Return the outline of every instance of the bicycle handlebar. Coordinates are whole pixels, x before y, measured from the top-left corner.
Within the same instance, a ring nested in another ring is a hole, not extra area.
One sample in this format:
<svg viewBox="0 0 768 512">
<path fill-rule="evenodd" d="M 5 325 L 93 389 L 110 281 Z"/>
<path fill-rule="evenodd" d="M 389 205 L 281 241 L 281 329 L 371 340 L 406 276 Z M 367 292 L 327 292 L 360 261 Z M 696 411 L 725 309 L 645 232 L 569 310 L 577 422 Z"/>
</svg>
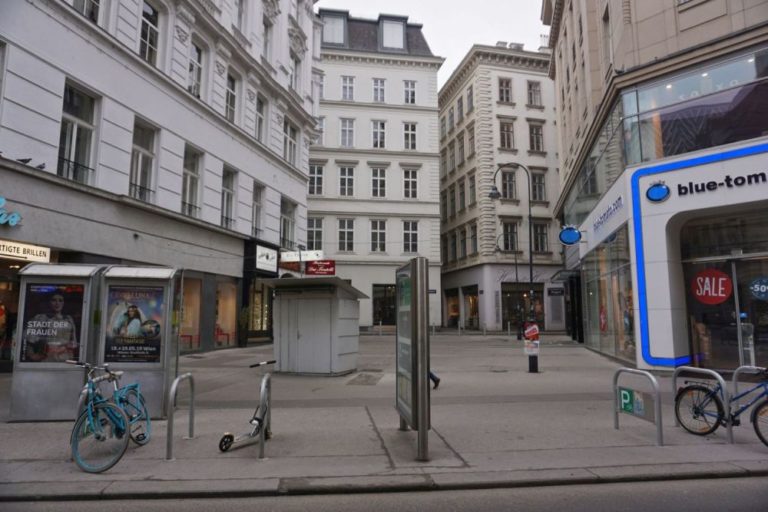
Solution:
<svg viewBox="0 0 768 512">
<path fill-rule="evenodd" d="M 125 372 L 120 370 L 114 371 L 109 369 L 109 365 L 107 363 L 102 367 L 85 362 L 81 362 L 74 360 L 66 360 L 65 363 L 76 365 L 84 368 L 89 371 L 89 379 L 95 384 L 106 380 L 109 381 L 119 381 L 120 378 Z M 91 377 L 92 373 L 97 370 L 105 372 L 105 374 L 97 377 Z"/>
</svg>

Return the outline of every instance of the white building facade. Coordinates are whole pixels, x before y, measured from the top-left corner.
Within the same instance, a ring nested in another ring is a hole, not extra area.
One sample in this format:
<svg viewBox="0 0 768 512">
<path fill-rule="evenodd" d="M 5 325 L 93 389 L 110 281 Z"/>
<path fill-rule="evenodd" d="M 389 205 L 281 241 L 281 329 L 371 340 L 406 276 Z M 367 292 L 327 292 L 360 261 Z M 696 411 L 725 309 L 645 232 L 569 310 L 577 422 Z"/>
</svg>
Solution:
<svg viewBox="0 0 768 512">
<path fill-rule="evenodd" d="M 517 330 L 531 314 L 543 329 L 553 331 L 565 329 L 565 307 L 562 285 L 551 281 L 561 266 L 561 252 L 557 237 L 558 226 L 552 216 L 552 206 L 559 193 L 553 81 L 547 75 L 550 59 L 549 51 L 526 52 L 520 44 L 499 42 L 496 46 L 474 45 L 439 92 L 441 165 L 440 182 L 441 197 L 444 321 L 447 326 L 474 329 Z M 491 199 L 489 195 L 494 185 L 500 193 L 501 198 Z"/>
<path fill-rule="evenodd" d="M 23 220 L 15 226 L 0 225 L 0 239 L 11 244 L 32 244 L 49 248 L 52 262 L 68 262 L 166 265 L 185 269 L 184 299 L 185 313 L 181 328 L 182 350 L 202 350 L 233 345 L 244 332 L 268 336 L 271 329 L 269 295 L 258 280 L 277 275 L 276 257 L 281 247 L 292 248 L 306 240 L 306 188 L 309 142 L 314 136 L 313 72 L 320 57 L 313 47 L 319 27 L 309 0 L 192 0 L 184 1 L 146 0 L 36 0 L 0 3 L 0 193 Z M 10 312 L 18 298 L 18 270 L 25 262 L 1 255 L 0 300 Z M 12 325 L 5 326 L 5 340 L 11 339 Z"/>
<path fill-rule="evenodd" d="M 407 23 L 407 17 L 382 15 L 376 20 L 352 18 L 347 11 L 319 10 L 323 22 L 322 59 L 322 92 L 319 110 L 321 134 L 310 150 L 307 241 L 309 249 L 322 249 L 326 258 L 335 261 L 336 274 L 370 297 L 360 301 L 360 327 L 393 326 L 395 322 L 395 271 L 412 258 L 422 256 L 429 259 L 429 288 L 436 291 L 440 289 L 437 117 L 437 71 L 444 60 L 432 54 L 418 25 Z M 437 292 L 430 294 L 430 323 L 440 324 L 440 296 Z"/>
</svg>

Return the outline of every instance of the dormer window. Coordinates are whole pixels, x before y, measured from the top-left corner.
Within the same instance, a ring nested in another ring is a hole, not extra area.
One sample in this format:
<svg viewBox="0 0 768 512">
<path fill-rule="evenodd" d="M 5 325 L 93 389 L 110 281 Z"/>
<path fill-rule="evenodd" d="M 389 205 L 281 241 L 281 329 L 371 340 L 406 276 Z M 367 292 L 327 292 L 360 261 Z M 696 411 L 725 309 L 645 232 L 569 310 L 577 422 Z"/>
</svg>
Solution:
<svg viewBox="0 0 768 512">
<path fill-rule="evenodd" d="M 404 25 L 401 21 L 384 20 L 382 23 L 382 39 L 383 47 L 388 48 L 404 49 Z"/>
<path fill-rule="evenodd" d="M 322 38 L 324 43 L 339 44 L 344 44 L 344 18 L 337 16 L 324 16 L 323 19 L 324 24 L 323 29 L 323 34 Z"/>
</svg>

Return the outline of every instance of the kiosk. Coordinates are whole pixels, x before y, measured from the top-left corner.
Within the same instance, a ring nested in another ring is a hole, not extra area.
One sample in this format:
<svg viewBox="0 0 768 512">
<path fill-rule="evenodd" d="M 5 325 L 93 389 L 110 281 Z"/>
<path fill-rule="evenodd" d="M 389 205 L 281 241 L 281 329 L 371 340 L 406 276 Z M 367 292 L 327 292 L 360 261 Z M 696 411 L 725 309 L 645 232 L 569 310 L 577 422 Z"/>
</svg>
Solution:
<svg viewBox="0 0 768 512">
<path fill-rule="evenodd" d="M 342 375 L 356 370 L 359 341 L 359 299 L 368 297 L 337 276 L 318 278 L 288 278 L 264 280 L 275 289 L 274 308 L 274 353 L 276 361 L 276 371 L 292 373 Z"/>
<path fill-rule="evenodd" d="M 70 359 L 81 361 L 92 360 L 95 329 L 90 328 L 98 316 L 92 317 L 92 311 L 97 299 L 99 275 L 105 265 L 47 264 L 30 264 L 20 271 L 21 285 L 16 346 L 14 352 L 14 370 L 12 379 L 10 421 L 62 420 L 75 418 L 79 394 L 85 379 L 82 368 L 66 363 Z"/>
<path fill-rule="evenodd" d="M 107 363 L 112 367 L 124 371 L 122 383 L 139 382 L 149 410 L 152 417 L 164 417 L 167 395 L 178 368 L 178 346 L 183 278 L 182 271 L 174 268 L 112 266 L 103 271 L 99 304 L 102 315 L 95 361 L 100 365 Z"/>
</svg>

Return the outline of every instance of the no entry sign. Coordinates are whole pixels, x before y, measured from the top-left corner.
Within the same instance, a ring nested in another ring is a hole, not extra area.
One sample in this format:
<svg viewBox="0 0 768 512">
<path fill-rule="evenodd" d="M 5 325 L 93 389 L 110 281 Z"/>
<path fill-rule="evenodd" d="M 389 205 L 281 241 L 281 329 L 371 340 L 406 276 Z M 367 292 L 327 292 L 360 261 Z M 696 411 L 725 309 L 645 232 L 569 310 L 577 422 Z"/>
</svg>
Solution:
<svg viewBox="0 0 768 512">
<path fill-rule="evenodd" d="M 732 295 L 732 279 L 725 273 L 716 269 L 705 269 L 696 274 L 691 284 L 691 290 L 694 296 L 699 302 L 709 305 L 716 305 L 724 302 Z"/>
</svg>

